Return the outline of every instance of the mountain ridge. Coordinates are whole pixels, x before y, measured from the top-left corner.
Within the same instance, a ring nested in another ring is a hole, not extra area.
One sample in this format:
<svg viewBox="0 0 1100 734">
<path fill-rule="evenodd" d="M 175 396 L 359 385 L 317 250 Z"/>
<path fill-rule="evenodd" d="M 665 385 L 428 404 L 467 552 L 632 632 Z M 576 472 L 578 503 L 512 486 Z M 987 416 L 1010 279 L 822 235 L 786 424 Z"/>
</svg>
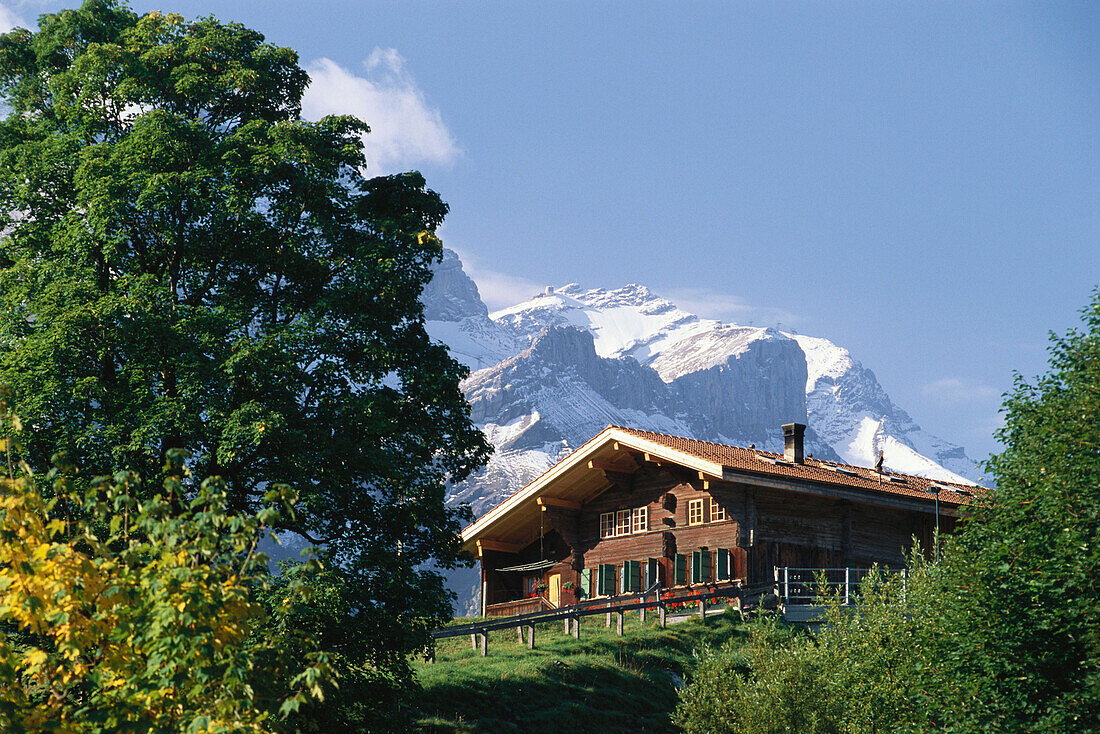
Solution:
<svg viewBox="0 0 1100 734">
<path fill-rule="evenodd" d="M 447 249 L 424 296 L 428 332 L 472 370 L 461 386 L 471 406 L 471 416 L 497 450 L 484 470 L 452 489 L 447 501 L 468 503 L 478 516 L 529 482 L 608 425 L 621 425 L 702 440 L 782 452 L 781 423 L 807 423 L 806 448 L 818 458 L 871 467 L 880 449 L 887 469 L 946 481 L 981 483 L 981 473 L 962 447 L 927 432 L 889 398 L 873 373 L 842 347 L 823 338 L 787 333 L 773 328 L 730 324 L 689 313 L 637 283 L 614 289 L 587 289 L 575 283 L 545 289 L 520 304 L 489 312 L 456 254 Z M 460 588 L 460 602 L 468 611 L 478 589 L 470 572 L 451 574 L 452 588 Z"/>
</svg>

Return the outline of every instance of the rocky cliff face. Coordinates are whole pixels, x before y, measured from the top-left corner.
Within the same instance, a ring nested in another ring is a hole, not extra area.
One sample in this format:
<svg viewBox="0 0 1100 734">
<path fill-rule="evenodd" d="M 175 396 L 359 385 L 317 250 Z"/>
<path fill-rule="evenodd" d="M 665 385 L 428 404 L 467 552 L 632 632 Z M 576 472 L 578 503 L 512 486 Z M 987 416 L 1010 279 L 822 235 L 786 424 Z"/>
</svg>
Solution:
<svg viewBox="0 0 1100 734">
<path fill-rule="evenodd" d="M 927 433 L 890 399 L 874 376 L 844 349 L 823 339 L 702 319 L 634 284 L 617 290 L 584 289 L 575 284 L 545 290 L 525 302 L 490 314 L 455 254 L 448 251 L 424 297 L 429 332 L 473 371 L 462 387 L 471 405 L 473 417 L 497 449 L 486 470 L 451 491 L 450 502 L 468 502 L 476 514 L 484 513 L 608 425 L 615 424 L 708 440 L 782 451 L 781 424 L 793 421 L 808 423 L 807 449 L 817 457 L 870 467 L 881 448 L 889 469 L 953 481 L 981 480 L 980 472 L 962 448 Z M 451 577 L 463 609 L 471 609 L 473 575 L 460 573 Z"/>
</svg>

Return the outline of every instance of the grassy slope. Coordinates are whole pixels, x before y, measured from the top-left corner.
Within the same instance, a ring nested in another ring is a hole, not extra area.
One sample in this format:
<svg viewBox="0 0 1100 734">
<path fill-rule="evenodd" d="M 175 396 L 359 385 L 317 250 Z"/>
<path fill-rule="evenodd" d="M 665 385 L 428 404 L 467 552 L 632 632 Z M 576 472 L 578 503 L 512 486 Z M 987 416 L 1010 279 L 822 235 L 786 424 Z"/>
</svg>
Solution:
<svg viewBox="0 0 1100 734">
<path fill-rule="evenodd" d="M 514 629 L 490 633 L 488 658 L 471 649 L 469 637 L 441 640 L 435 664 L 417 663 L 416 675 L 424 690 L 417 706 L 420 732 L 552 732 L 556 734 L 621 731 L 674 732 L 668 717 L 676 705 L 675 676 L 682 676 L 693 667 L 693 650 L 705 644 L 715 645 L 744 634 L 739 620 L 729 613 L 708 618 L 705 627 L 696 619 L 658 629 L 652 615 L 643 629 L 634 614 L 628 615 L 624 637 L 605 627 L 602 615 L 584 619 L 579 641 L 565 635 L 562 624 L 542 625 L 536 631 L 534 652 L 519 643 Z"/>
</svg>

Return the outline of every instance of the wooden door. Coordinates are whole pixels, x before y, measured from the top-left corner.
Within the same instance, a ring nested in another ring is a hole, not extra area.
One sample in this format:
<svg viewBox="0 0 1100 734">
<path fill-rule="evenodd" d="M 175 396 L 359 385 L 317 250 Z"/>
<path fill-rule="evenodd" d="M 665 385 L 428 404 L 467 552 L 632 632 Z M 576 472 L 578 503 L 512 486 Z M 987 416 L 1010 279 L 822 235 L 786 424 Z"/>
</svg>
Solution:
<svg viewBox="0 0 1100 734">
<path fill-rule="evenodd" d="M 549 602 L 555 607 L 559 607 L 561 599 L 561 573 L 550 574 L 549 581 Z"/>
</svg>

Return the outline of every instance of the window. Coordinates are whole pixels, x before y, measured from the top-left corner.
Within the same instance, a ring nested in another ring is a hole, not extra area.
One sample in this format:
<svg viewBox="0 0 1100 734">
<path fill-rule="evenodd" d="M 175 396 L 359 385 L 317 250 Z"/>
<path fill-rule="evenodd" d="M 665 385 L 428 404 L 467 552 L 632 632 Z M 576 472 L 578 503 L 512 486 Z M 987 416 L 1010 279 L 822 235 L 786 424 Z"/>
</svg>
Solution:
<svg viewBox="0 0 1100 734">
<path fill-rule="evenodd" d="M 729 580 L 732 575 L 732 555 L 729 550 L 719 548 L 716 552 L 716 574 L 715 579 L 719 581 Z"/>
<path fill-rule="evenodd" d="M 615 529 L 614 520 L 615 514 L 611 512 L 600 514 L 600 538 L 614 537 L 615 533 Z"/>
<path fill-rule="evenodd" d="M 648 529 L 648 507 L 641 507 L 633 510 L 632 515 L 632 525 L 631 532 L 636 533 L 646 532 Z"/>
<path fill-rule="evenodd" d="M 651 587 L 655 584 L 661 581 L 661 567 L 660 560 L 655 558 L 648 558 L 645 568 L 645 576 L 644 585 L 647 589 Z"/>
<path fill-rule="evenodd" d="M 626 535 L 631 533 L 631 510 L 619 510 L 616 514 L 616 520 L 615 535 Z"/>
<path fill-rule="evenodd" d="M 703 524 L 703 499 L 689 500 L 688 507 L 688 524 L 691 525 Z"/>
<path fill-rule="evenodd" d="M 726 509 L 720 505 L 713 497 L 710 501 L 710 521 L 713 522 L 722 521 L 727 520 Z"/>
</svg>

